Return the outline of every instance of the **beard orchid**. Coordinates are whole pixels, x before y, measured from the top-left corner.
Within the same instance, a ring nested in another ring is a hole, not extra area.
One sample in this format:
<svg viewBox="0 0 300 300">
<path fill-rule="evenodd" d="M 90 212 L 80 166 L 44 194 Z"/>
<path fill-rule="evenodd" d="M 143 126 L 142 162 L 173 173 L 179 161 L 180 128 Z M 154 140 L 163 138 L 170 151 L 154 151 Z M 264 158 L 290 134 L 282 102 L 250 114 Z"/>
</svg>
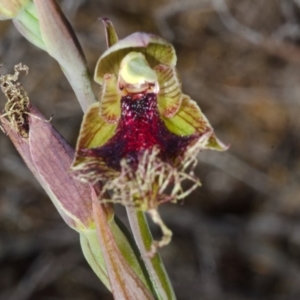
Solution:
<svg viewBox="0 0 300 300">
<path fill-rule="evenodd" d="M 119 41 L 117 35 L 111 23 L 106 28 L 108 48 L 98 60 L 95 71 L 94 80 L 101 86 L 98 103 L 91 105 L 83 120 L 77 145 L 75 158 L 71 168 L 75 176 L 82 180 L 93 184 L 99 181 L 105 182 L 102 201 L 109 201 L 126 205 L 133 206 L 137 209 L 150 213 L 154 222 L 160 226 L 164 235 L 163 239 L 153 245 L 152 254 L 159 247 L 169 243 L 171 236 L 171 232 L 164 224 L 157 211 L 159 205 L 166 202 L 175 202 L 185 197 L 197 187 L 200 183 L 193 171 L 196 161 L 196 155 L 201 150 L 209 149 L 221 151 L 228 149 L 216 136 L 211 125 L 196 103 L 183 93 L 176 68 L 176 54 L 172 45 L 164 39 L 155 35 L 137 32 Z M 186 180 L 190 180 L 193 184 L 189 189 L 184 190 L 181 183 Z M 111 199 L 105 199 L 105 191 L 111 191 Z"/>
</svg>

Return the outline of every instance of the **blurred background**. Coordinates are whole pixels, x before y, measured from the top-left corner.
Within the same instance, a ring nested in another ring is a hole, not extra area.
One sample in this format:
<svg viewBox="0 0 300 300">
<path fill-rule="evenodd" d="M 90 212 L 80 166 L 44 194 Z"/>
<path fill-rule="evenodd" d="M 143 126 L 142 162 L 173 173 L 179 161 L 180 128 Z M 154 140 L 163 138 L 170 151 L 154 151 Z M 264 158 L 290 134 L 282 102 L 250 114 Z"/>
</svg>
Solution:
<svg viewBox="0 0 300 300">
<path fill-rule="evenodd" d="M 112 19 L 120 38 L 137 31 L 151 32 L 166 38 L 174 44 L 178 55 L 178 68 L 184 91 L 197 101 L 215 129 L 219 139 L 232 146 L 226 153 L 200 152 L 197 170 L 203 186 L 187 198 L 182 205 L 163 205 L 160 210 L 165 221 L 175 234 L 172 243 L 160 251 L 179 300 L 201 299 L 206 300 L 252 300 L 257 299 L 300 300 L 300 138 L 300 0 L 294 0 L 163 0 L 124 0 L 105 1 L 79 0 L 75 1 L 61 0 L 60 5 L 76 31 L 85 52 L 91 71 L 105 47 L 104 31 L 99 16 Z M 0 300 L 76 300 L 113 299 L 89 268 L 82 255 L 78 241 L 78 235 L 64 224 L 50 201 L 26 167 L 5 135 L 0 132 Z M 49 118 L 53 113 L 52 125 L 74 146 L 82 117 L 82 112 L 69 85 L 56 62 L 48 55 L 27 42 L 15 29 L 11 21 L 0 22 L 0 49 L 1 75 L 12 71 L 14 65 L 21 62 L 29 66 L 30 74 L 21 80 L 33 103 Z M 5 98 L 0 94 L 0 108 L 5 106 Z M 154 236 L 160 236 L 159 230 L 153 225 Z M 123 209 L 119 208 L 121 218 L 126 218 Z"/>
</svg>

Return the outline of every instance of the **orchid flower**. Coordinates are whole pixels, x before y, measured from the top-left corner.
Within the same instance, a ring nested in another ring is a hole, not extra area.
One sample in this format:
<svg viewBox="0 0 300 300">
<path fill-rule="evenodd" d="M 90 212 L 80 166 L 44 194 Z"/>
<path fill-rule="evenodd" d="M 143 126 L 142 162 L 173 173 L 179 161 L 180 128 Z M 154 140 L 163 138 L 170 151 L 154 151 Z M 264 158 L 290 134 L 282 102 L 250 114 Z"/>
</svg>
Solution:
<svg viewBox="0 0 300 300">
<path fill-rule="evenodd" d="M 99 102 L 90 106 L 83 120 L 77 144 L 75 158 L 71 168 L 75 175 L 82 181 L 93 183 L 100 181 L 106 182 L 102 192 L 111 191 L 111 199 L 105 199 L 103 195 L 100 201 L 107 202 L 121 203 L 149 213 L 155 223 L 160 226 L 164 235 L 161 241 L 153 243 L 149 256 L 153 255 L 158 247 L 168 244 L 171 237 L 171 232 L 164 224 L 157 211 L 159 205 L 166 202 L 175 202 L 185 197 L 197 187 L 200 183 L 192 171 L 199 150 L 210 149 L 222 151 L 228 148 L 216 138 L 212 127 L 196 103 L 183 93 L 176 67 L 176 55 L 173 46 L 164 39 L 154 35 L 138 32 L 118 41 L 117 35 L 112 25 L 107 32 L 108 40 L 112 41 L 108 48 L 100 57 L 95 68 L 94 80 L 101 85 L 99 96 Z M 180 184 L 186 180 L 190 180 L 194 183 L 191 188 L 185 191 Z"/>
</svg>

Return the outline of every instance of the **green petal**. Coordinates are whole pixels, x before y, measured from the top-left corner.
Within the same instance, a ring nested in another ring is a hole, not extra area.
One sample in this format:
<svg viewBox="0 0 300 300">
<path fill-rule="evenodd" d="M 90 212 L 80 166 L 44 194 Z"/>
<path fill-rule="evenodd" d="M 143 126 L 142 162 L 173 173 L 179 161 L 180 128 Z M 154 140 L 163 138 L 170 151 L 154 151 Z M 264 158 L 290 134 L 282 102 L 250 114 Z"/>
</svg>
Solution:
<svg viewBox="0 0 300 300">
<path fill-rule="evenodd" d="M 181 103 L 182 94 L 181 89 L 181 85 L 178 78 L 177 73 L 175 68 L 164 65 L 157 65 L 155 69 L 158 79 L 160 90 L 158 96 L 158 107 L 160 114 L 167 118 L 173 117 L 180 107 Z"/>
<path fill-rule="evenodd" d="M 138 32 L 132 34 L 118 42 L 105 51 L 98 61 L 95 70 L 94 79 L 97 83 L 102 84 L 104 75 L 108 73 L 118 75 L 120 63 L 124 56 L 133 51 L 143 53 L 151 67 L 154 67 L 159 64 L 163 64 L 171 66 L 175 66 L 177 58 L 176 57 L 175 51 L 172 45 L 164 39 L 154 35 L 145 33 Z"/>
<path fill-rule="evenodd" d="M 226 145 L 219 140 L 215 135 L 216 134 L 212 134 L 208 140 L 205 146 L 206 149 L 208 149 L 220 151 L 224 151 L 228 150 L 229 146 L 230 145 Z"/>
<path fill-rule="evenodd" d="M 116 124 L 119 120 L 121 114 L 121 110 L 120 101 L 121 97 L 118 90 L 117 86 L 117 79 L 115 75 L 107 74 L 106 74 L 104 78 L 104 81 L 100 98 L 100 114 L 103 119 L 104 120 L 109 123 Z"/>
<path fill-rule="evenodd" d="M 182 94 L 182 102 L 181 106 L 176 114 L 172 118 L 168 118 L 162 117 L 163 120 L 166 126 L 171 132 L 176 134 L 180 136 L 186 136 L 194 134 L 205 137 L 204 142 L 201 138 L 201 142 L 203 146 L 203 149 L 209 149 L 213 150 L 224 151 L 228 149 L 228 146 L 224 145 L 215 135 L 212 127 L 207 119 L 200 109 L 195 101 L 191 100 L 189 96 Z"/>
<path fill-rule="evenodd" d="M 190 99 L 189 96 L 182 94 L 182 103 L 178 111 L 172 118 L 168 118 L 162 117 L 163 120 L 168 129 L 173 133 L 180 136 L 186 136 L 191 135 L 197 133 L 203 134 L 212 128 L 211 127 L 208 121 L 204 115 L 201 111 L 196 102 Z"/>
</svg>

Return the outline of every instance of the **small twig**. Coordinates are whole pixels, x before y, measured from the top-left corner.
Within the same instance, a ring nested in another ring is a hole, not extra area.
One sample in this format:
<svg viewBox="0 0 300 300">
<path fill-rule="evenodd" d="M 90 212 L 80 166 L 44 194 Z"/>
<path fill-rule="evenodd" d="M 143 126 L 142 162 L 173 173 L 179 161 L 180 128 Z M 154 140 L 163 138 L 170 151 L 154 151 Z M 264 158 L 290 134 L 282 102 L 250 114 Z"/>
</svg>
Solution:
<svg viewBox="0 0 300 300">
<path fill-rule="evenodd" d="M 159 6 L 157 11 L 155 11 L 154 15 L 156 23 L 160 30 L 163 36 L 169 40 L 174 41 L 175 37 L 174 31 L 168 23 L 168 19 L 177 14 L 188 10 L 201 9 L 203 11 L 206 9 L 211 10 L 210 0 L 201 0 L 196 1 L 192 0 L 184 1 L 176 0 L 178 1 L 172 1 L 167 4 L 163 7 Z"/>
<path fill-rule="evenodd" d="M 223 23 L 230 32 L 234 33 L 243 39 L 247 41 L 256 46 L 262 47 L 265 50 L 274 55 L 291 62 L 300 63 L 300 54 L 299 47 L 292 44 L 283 40 L 276 39 L 273 37 L 267 37 L 243 24 L 233 17 L 227 5 L 224 0 L 212 0 L 212 3 L 215 9 Z"/>
<path fill-rule="evenodd" d="M 198 156 L 199 161 L 202 163 L 208 164 L 213 166 L 240 180 L 249 186 L 262 193 L 270 196 L 270 192 L 268 182 L 269 179 L 267 175 L 257 170 L 249 165 L 245 162 L 239 159 L 233 155 L 229 153 L 222 153 L 222 155 L 218 155 L 218 153 L 210 153 L 207 155 L 204 153 L 200 153 Z"/>
<path fill-rule="evenodd" d="M 19 283 L 16 288 L 14 288 L 12 292 L 8 296 L 8 291 L 4 292 L 4 294 L 0 295 L 0 299 L 4 300 L 26 300 L 31 298 L 36 290 L 38 290 L 41 283 L 47 276 L 47 275 L 53 266 L 54 260 L 53 256 L 40 256 L 33 262 L 29 269 L 23 277 Z"/>
<path fill-rule="evenodd" d="M 226 26 L 228 30 L 237 34 L 244 39 L 248 41 L 253 44 L 258 45 L 262 44 L 262 43 L 264 39 L 263 35 L 255 31 L 241 23 L 233 17 L 229 10 L 228 6 L 226 4 L 223 0 L 212 0 L 212 3 L 216 11 L 223 22 L 224 25 Z"/>
</svg>

